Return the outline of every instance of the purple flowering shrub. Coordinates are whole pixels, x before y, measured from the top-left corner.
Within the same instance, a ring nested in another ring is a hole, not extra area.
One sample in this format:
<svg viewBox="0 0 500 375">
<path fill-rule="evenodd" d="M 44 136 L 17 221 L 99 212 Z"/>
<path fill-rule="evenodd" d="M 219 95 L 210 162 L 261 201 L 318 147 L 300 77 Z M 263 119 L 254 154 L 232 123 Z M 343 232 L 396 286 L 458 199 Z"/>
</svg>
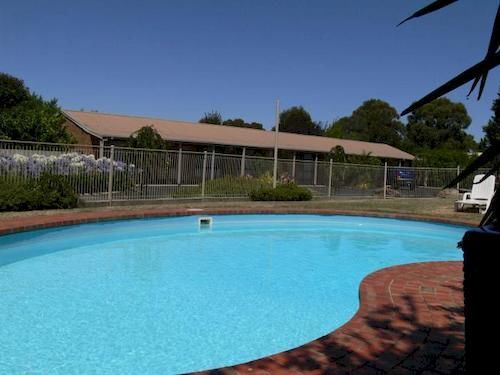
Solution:
<svg viewBox="0 0 500 375">
<path fill-rule="evenodd" d="M 113 189 L 124 190 L 131 188 L 135 178 L 140 171 L 134 164 L 114 160 L 104 157 L 96 159 L 92 153 L 88 155 L 74 152 L 55 155 L 49 155 L 33 154 L 28 156 L 16 153 L 0 153 L 0 178 L 18 177 L 31 178 L 38 178 L 43 174 L 47 174 L 59 176 L 63 176 L 73 187 L 75 191 L 81 194 L 107 191 L 108 185 L 109 172 L 112 164 L 113 168 Z"/>
<path fill-rule="evenodd" d="M 111 159 L 104 157 L 96 159 L 93 154 L 87 155 L 73 152 L 56 155 L 46 155 L 34 154 L 27 156 L 20 154 L 0 154 L 0 171 L 3 173 L 7 172 L 22 173 L 32 176 L 38 176 L 44 172 L 59 175 L 68 175 L 78 173 L 87 173 L 91 172 L 108 173 L 111 166 Z M 135 164 L 127 164 L 121 161 L 112 161 L 114 171 L 121 172 L 131 172 L 135 170 Z"/>
</svg>

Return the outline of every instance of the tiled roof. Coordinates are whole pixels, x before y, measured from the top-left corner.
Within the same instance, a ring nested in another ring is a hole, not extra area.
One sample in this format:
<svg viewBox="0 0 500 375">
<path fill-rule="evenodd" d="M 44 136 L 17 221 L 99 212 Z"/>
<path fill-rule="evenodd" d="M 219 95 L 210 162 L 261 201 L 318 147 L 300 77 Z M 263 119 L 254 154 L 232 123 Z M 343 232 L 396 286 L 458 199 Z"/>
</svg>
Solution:
<svg viewBox="0 0 500 375">
<path fill-rule="evenodd" d="M 181 121 L 103 113 L 64 110 L 66 117 L 89 133 L 102 138 L 127 138 L 134 132 L 144 126 L 153 125 L 163 138 L 170 141 L 190 143 L 226 145 L 261 148 L 274 148 L 274 132 L 252 129 L 248 129 L 228 126 L 204 124 Z M 278 148 L 295 151 L 327 153 L 334 147 L 339 145 L 343 147 L 346 154 L 356 155 L 369 154 L 376 157 L 410 160 L 414 160 L 414 156 L 387 144 L 340 139 L 327 137 L 303 135 L 280 132 L 278 139 Z"/>
</svg>

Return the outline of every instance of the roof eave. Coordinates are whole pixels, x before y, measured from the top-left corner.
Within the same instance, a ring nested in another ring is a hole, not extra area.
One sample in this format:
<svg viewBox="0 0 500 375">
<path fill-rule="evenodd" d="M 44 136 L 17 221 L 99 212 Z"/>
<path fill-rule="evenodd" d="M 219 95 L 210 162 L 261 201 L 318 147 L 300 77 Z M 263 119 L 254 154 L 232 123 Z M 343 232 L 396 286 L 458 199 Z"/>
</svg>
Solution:
<svg viewBox="0 0 500 375">
<path fill-rule="evenodd" d="M 62 112 L 64 117 L 73 123 L 84 131 L 93 136 L 101 140 L 105 138 L 105 137 L 97 133 L 73 117 L 64 110 Z"/>
<path fill-rule="evenodd" d="M 169 142 L 174 142 L 190 144 L 207 145 L 222 146 L 245 147 L 260 149 L 268 149 L 272 150 L 273 146 L 266 146 L 251 144 L 242 144 L 227 142 L 208 143 L 201 140 L 195 140 L 179 139 L 168 137 L 170 138 L 166 138 Z M 288 146 L 279 145 L 279 149 L 283 150 L 300 152 L 307 153 L 327 153 L 331 151 L 317 149 L 315 150 L 307 149 L 303 149 L 298 147 Z M 410 154 L 398 156 L 394 156 L 378 155 L 371 154 L 372 156 L 384 159 L 407 160 L 413 160 L 416 158 Z M 103 134 L 102 137 L 105 138 L 119 139 L 124 140 L 129 139 L 126 137 L 108 134 Z M 349 153 L 347 154 L 360 156 L 364 153 Z"/>
</svg>

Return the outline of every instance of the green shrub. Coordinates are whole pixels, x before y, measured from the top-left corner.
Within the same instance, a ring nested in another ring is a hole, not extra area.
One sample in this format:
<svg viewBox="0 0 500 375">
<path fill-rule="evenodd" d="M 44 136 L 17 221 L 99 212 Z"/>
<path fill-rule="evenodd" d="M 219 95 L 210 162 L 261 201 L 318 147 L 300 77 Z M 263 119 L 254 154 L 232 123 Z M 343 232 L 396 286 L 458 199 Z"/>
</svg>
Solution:
<svg viewBox="0 0 500 375">
<path fill-rule="evenodd" d="M 21 211 L 41 209 L 68 208 L 73 208 L 77 206 L 78 202 L 78 196 L 64 177 L 55 175 L 43 174 L 38 180 L 32 179 L 25 179 L 14 181 L 4 180 L 0 180 L 0 211 Z"/>
<path fill-rule="evenodd" d="M 27 180 L 14 181 L 0 180 L 0 211 L 22 211 L 35 209 L 36 203 L 36 198 L 33 193 L 32 184 Z"/>
<path fill-rule="evenodd" d="M 270 188 L 266 187 L 255 190 L 250 193 L 249 196 L 252 201 L 307 201 L 312 199 L 312 193 L 307 189 L 298 186 L 294 183 L 285 184 L 279 185 L 275 188 Z"/>
</svg>

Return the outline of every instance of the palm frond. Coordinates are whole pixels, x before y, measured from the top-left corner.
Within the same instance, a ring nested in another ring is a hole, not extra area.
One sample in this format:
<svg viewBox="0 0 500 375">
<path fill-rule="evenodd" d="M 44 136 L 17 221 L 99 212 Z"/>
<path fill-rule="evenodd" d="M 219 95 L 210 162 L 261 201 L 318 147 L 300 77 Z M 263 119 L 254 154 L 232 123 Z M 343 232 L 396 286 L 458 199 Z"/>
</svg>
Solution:
<svg viewBox="0 0 500 375">
<path fill-rule="evenodd" d="M 401 116 L 405 115 L 438 98 L 463 85 L 472 80 L 482 76 L 487 72 L 500 64 L 500 53 L 496 52 L 491 59 L 485 59 L 459 74 L 450 80 L 422 98 L 401 112 Z"/>
<path fill-rule="evenodd" d="M 477 170 L 486 164 L 494 161 L 500 153 L 500 143 L 494 143 L 489 147 L 478 157 L 470 164 L 454 179 L 444 188 L 451 188 Z M 495 171 L 495 166 L 488 171 L 487 176 L 492 175 Z"/>
<path fill-rule="evenodd" d="M 500 3 L 497 9 L 497 11 L 491 36 L 486 57 L 489 58 L 493 57 L 497 51 L 500 45 Z"/>
<path fill-rule="evenodd" d="M 497 218 L 498 213 L 497 213 L 500 207 L 500 190 L 497 190 L 494 194 L 489 207 L 487 211 L 484 215 L 479 225 L 480 227 L 484 227 L 486 225 L 493 223 Z"/>
<path fill-rule="evenodd" d="M 469 91 L 466 96 L 469 97 L 474 90 L 477 85 L 479 82 L 481 78 L 481 76 L 477 76 L 474 80 L 473 84 L 471 85 L 471 89 Z"/>
<path fill-rule="evenodd" d="M 480 100 L 481 97 L 485 86 L 489 71 L 487 71 L 482 74 L 480 86 L 479 88 L 477 100 Z"/>
<path fill-rule="evenodd" d="M 399 26 L 404 23 L 412 19 L 420 17 L 436 11 L 453 3 L 459 0 L 437 0 L 432 3 L 417 11 L 399 23 L 397 26 Z"/>
<path fill-rule="evenodd" d="M 500 161 L 496 161 L 493 166 L 488 171 L 477 183 L 481 183 L 487 179 L 488 177 L 496 175 L 497 171 L 499 171 L 500 169 Z"/>
<path fill-rule="evenodd" d="M 498 50 L 500 45 L 500 4 L 498 5 L 495 20 L 491 35 L 489 44 L 485 60 L 489 60 L 494 58 L 495 54 Z M 467 95 L 468 98 L 474 90 L 478 82 L 481 81 L 478 93 L 477 99 L 480 100 L 485 86 L 488 74 L 488 71 L 486 71 L 476 77 L 470 90 Z"/>
</svg>

